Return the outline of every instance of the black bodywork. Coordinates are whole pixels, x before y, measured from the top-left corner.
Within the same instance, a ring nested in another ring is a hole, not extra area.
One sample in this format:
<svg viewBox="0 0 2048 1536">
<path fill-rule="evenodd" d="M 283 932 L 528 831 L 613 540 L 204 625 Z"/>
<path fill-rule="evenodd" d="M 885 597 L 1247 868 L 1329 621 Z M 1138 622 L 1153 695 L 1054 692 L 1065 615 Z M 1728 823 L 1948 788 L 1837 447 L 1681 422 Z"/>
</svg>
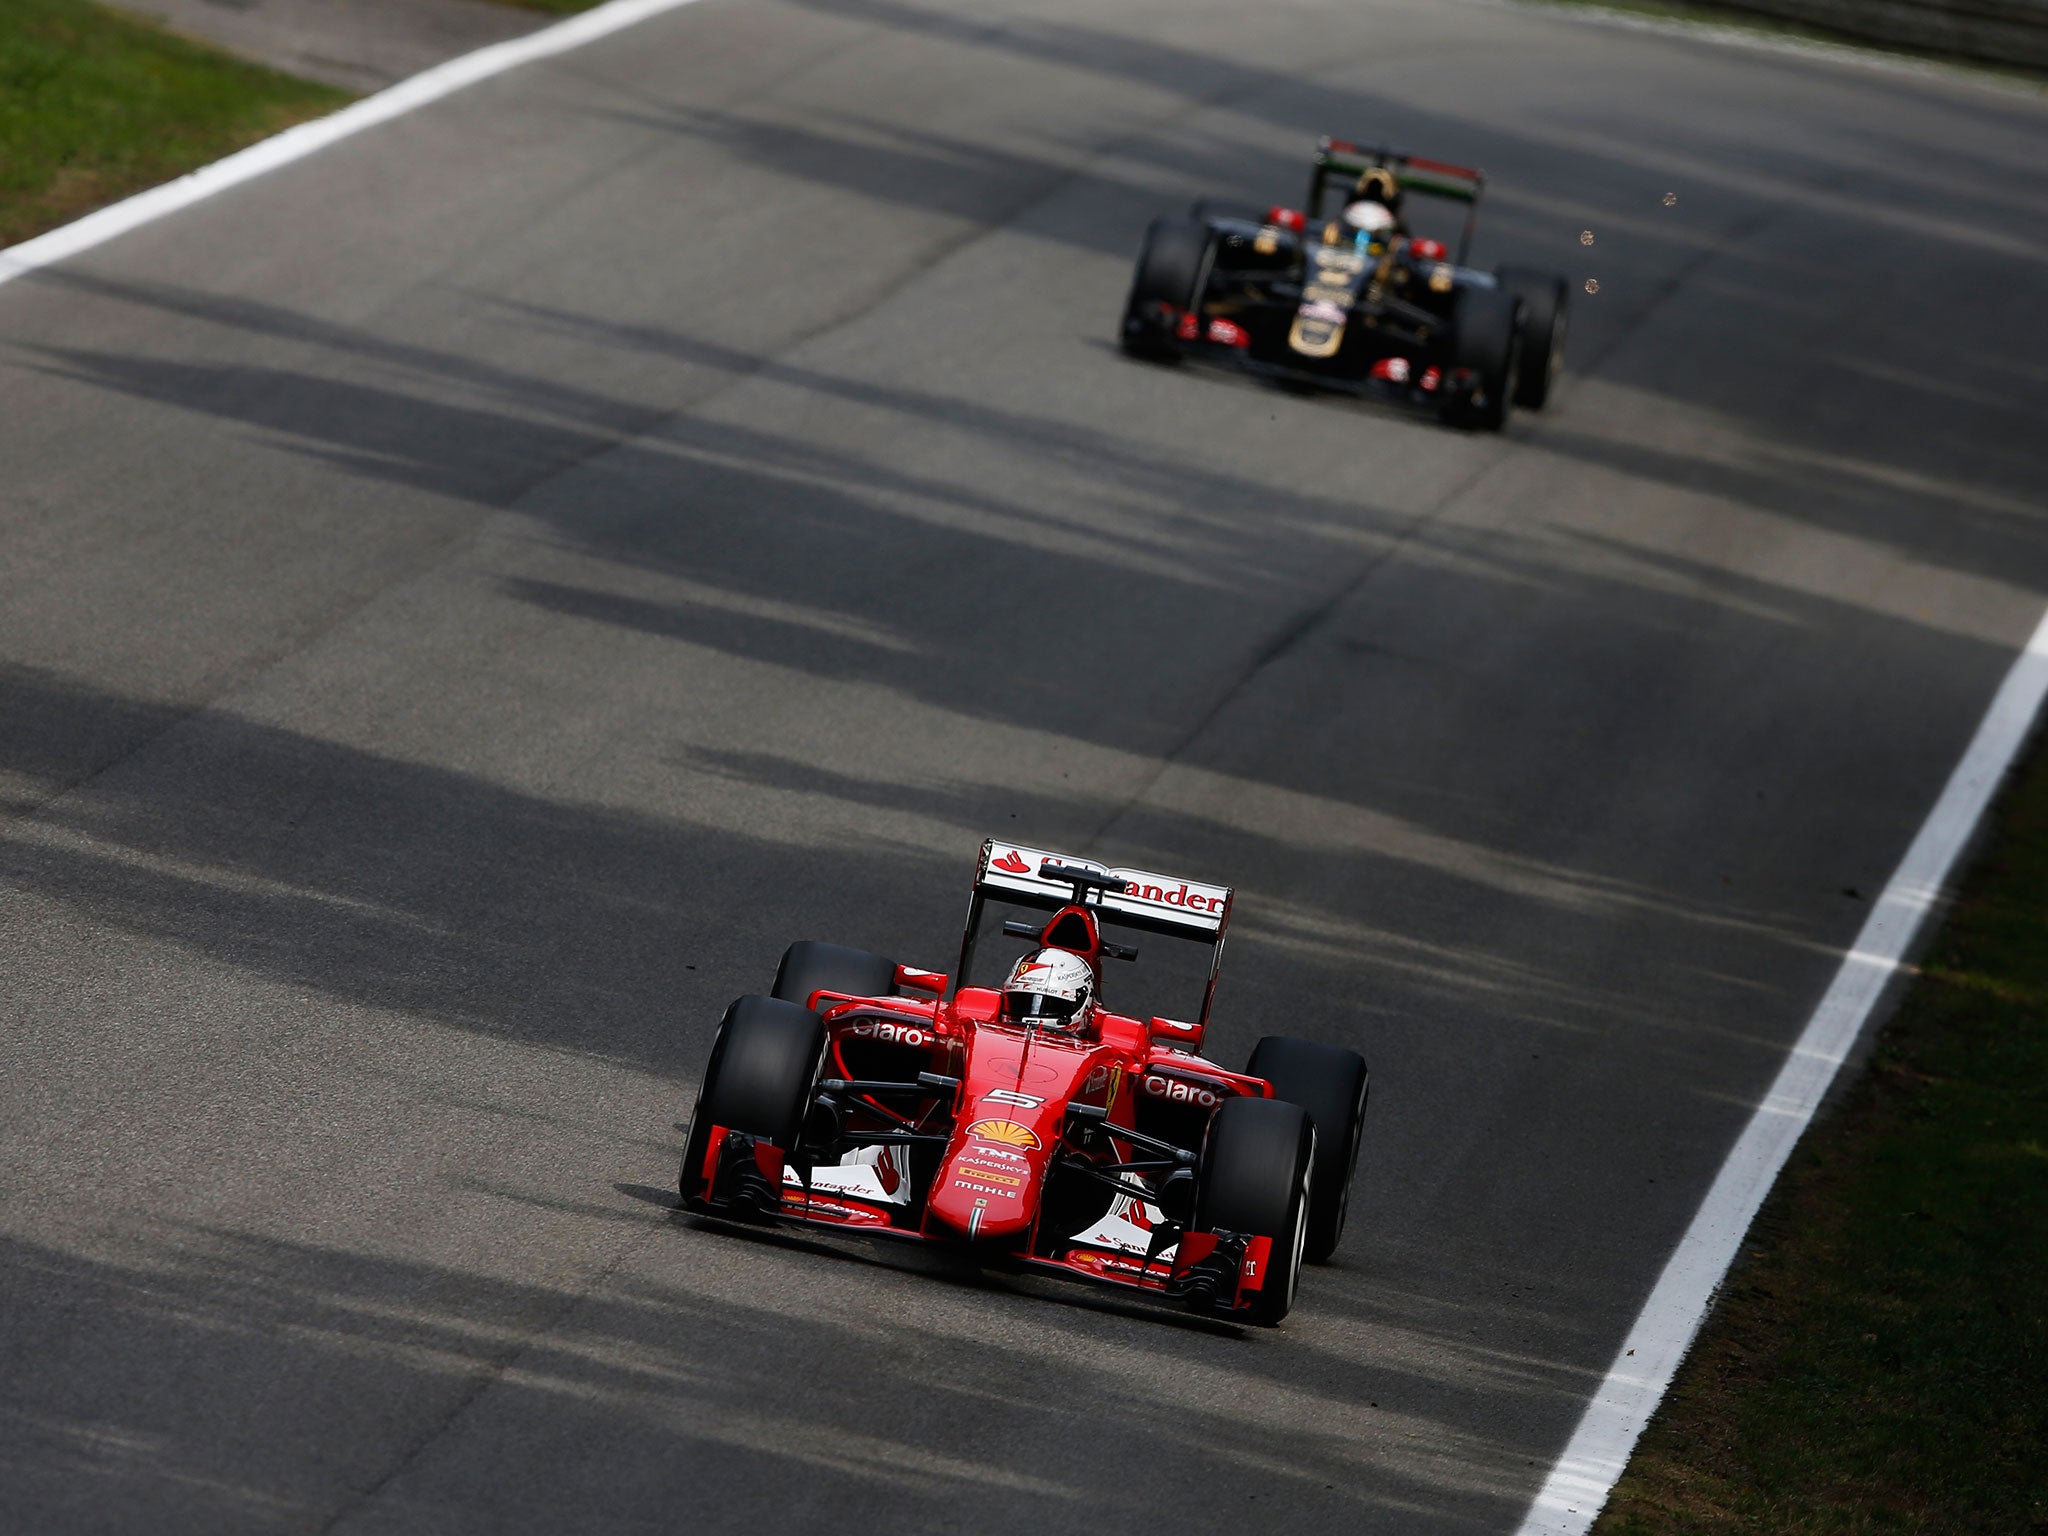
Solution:
<svg viewBox="0 0 2048 1536">
<path fill-rule="evenodd" d="M 1304 209 L 1260 209 L 1219 202 L 1198 202 L 1185 220 L 1155 220 L 1142 247 L 1123 322 L 1121 344 L 1132 355 L 1163 361 L 1189 357 L 1230 364 L 1299 385 L 1339 389 L 1432 406 L 1449 421 L 1485 428 L 1499 427 L 1511 402 L 1540 408 L 1561 360 L 1565 313 L 1563 280 L 1523 269 L 1481 270 L 1468 265 L 1484 174 L 1387 148 L 1368 150 L 1326 138 L 1317 147 Z M 1462 226 L 1450 242 L 1405 235 L 1379 246 L 1335 216 L 1360 177 L 1384 171 L 1404 212 L 1415 198 L 1465 205 Z"/>
</svg>

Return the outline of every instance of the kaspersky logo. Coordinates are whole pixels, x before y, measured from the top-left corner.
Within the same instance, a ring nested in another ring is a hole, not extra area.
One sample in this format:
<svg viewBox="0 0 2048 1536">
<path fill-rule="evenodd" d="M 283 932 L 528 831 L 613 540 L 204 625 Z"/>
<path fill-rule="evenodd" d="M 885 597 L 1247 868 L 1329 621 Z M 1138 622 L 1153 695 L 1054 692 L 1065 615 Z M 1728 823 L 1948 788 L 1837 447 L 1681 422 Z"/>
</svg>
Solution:
<svg viewBox="0 0 2048 1536">
<path fill-rule="evenodd" d="M 1030 865 L 1014 850 L 1010 850 L 1002 858 L 991 861 L 991 868 L 999 869 L 1012 874 L 1031 874 Z"/>
</svg>

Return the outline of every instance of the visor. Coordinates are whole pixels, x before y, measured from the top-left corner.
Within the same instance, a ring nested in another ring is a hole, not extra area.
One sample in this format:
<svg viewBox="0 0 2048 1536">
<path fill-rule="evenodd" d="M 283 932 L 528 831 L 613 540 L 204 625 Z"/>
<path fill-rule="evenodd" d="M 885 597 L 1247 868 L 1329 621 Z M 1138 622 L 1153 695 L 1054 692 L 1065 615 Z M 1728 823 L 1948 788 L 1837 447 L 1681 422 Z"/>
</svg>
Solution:
<svg viewBox="0 0 2048 1536">
<path fill-rule="evenodd" d="M 1005 991 L 1002 1002 L 1002 1016 L 1005 1022 L 1016 1024 L 1034 1022 L 1064 1027 L 1070 1024 L 1081 1005 L 1079 1000 L 1065 999 L 1034 992 Z"/>
</svg>

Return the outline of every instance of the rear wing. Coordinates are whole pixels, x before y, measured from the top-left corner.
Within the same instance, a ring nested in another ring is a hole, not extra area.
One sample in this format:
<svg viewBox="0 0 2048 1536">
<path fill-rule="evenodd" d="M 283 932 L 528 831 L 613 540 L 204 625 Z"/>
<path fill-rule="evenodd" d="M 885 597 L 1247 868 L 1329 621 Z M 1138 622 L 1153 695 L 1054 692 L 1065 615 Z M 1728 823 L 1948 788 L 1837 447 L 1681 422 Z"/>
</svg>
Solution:
<svg viewBox="0 0 2048 1536">
<path fill-rule="evenodd" d="M 1100 921 L 1214 946 L 1199 1021 L 1206 1026 L 1234 896 L 1232 888 L 1134 869 L 1114 868 L 1089 860 L 993 839 L 983 842 L 953 987 L 956 992 L 967 976 L 987 899 L 1048 911 L 1078 904 L 1097 914 Z"/>
<path fill-rule="evenodd" d="M 1466 266 L 1485 180 L 1483 171 L 1422 157 L 1388 146 L 1363 147 L 1352 142 L 1325 137 L 1320 140 L 1313 161 L 1307 209 L 1312 219 L 1326 218 L 1325 201 L 1333 183 L 1347 188 L 1374 168 L 1388 170 L 1401 190 L 1463 202 L 1469 206 L 1459 244 L 1457 264 Z"/>
</svg>

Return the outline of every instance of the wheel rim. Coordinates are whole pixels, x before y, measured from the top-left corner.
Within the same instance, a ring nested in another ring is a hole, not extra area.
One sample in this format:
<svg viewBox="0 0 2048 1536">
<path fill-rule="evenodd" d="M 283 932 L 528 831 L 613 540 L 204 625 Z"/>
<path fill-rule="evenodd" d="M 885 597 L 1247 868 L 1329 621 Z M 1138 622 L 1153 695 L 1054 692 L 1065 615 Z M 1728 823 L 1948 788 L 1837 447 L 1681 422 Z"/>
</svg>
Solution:
<svg viewBox="0 0 2048 1536">
<path fill-rule="evenodd" d="M 1292 1252 L 1285 1292 L 1285 1304 L 1290 1310 L 1296 1298 L 1305 1249 L 1311 1184 L 1309 1170 L 1305 1169 L 1299 1186 L 1291 1244 Z"/>
<path fill-rule="evenodd" d="M 1362 1106 L 1354 1115 L 1353 1128 L 1348 1147 L 1349 1159 L 1336 1171 L 1342 1180 L 1330 1237 L 1332 1250 L 1340 1238 L 1348 1216 L 1348 1206 L 1354 1170 L 1362 1137 Z"/>
</svg>

